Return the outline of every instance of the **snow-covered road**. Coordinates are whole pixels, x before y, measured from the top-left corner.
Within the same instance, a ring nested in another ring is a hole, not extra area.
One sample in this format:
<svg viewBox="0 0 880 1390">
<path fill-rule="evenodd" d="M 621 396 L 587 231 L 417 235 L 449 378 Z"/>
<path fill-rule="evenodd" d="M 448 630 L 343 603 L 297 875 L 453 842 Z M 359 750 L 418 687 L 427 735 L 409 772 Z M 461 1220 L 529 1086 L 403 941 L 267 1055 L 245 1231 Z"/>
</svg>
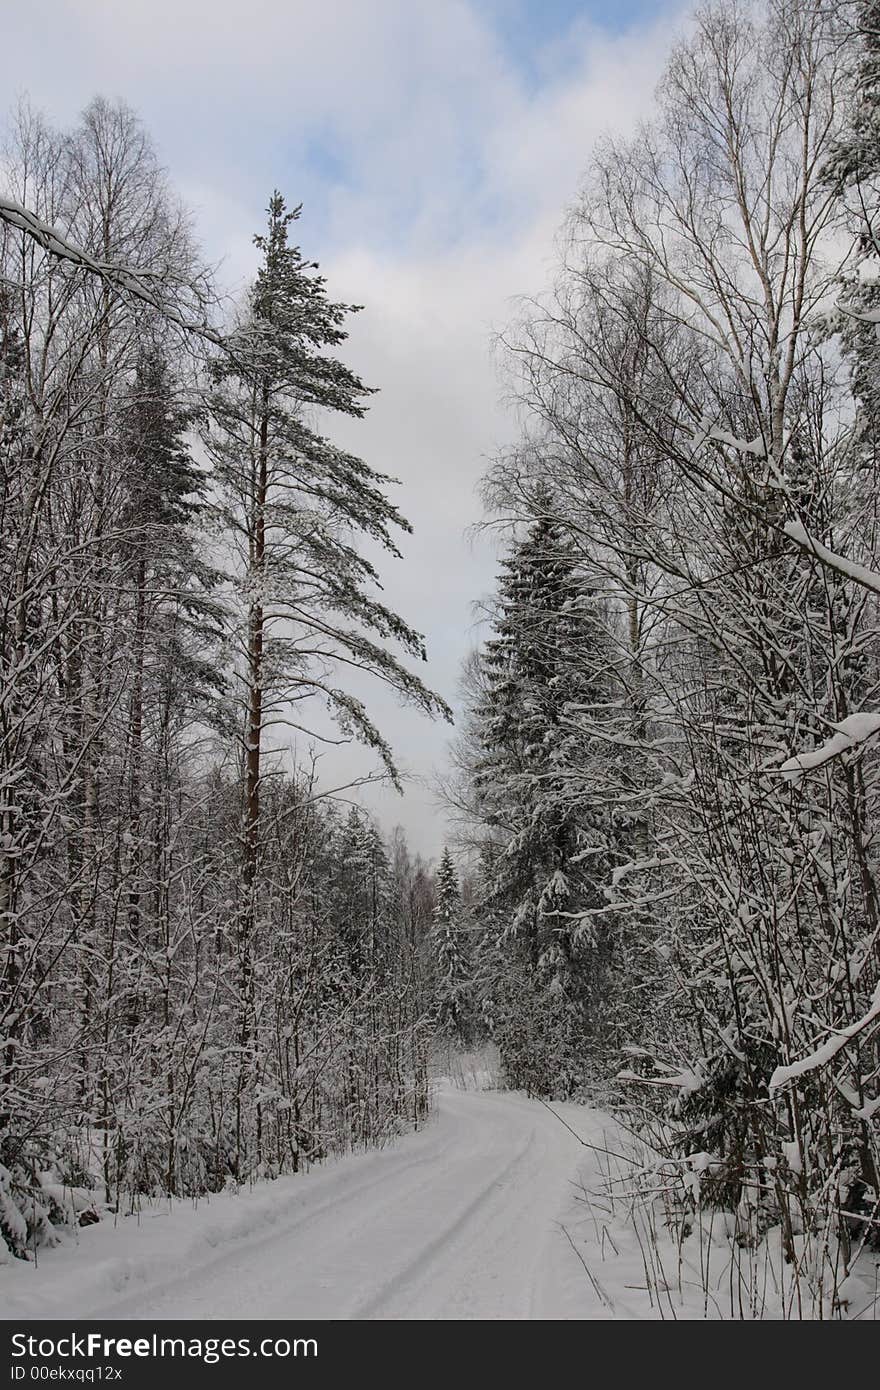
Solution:
<svg viewBox="0 0 880 1390">
<path fill-rule="evenodd" d="M 437 1123 L 366 1163 L 337 1163 L 304 1183 L 302 1211 L 292 1213 L 275 1233 L 246 1250 L 226 1251 L 216 1262 L 171 1279 L 160 1292 L 113 1304 L 114 1316 L 153 1318 L 528 1318 L 553 1317 L 559 1258 L 574 1259 L 556 1222 L 566 1207 L 584 1151 L 558 1120 L 539 1104 L 515 1095 L 447 1091 L 440 1096 Z"/>
<path fill-rule="evenodd" d="M 591 1316 L 584 1274 L 559 1223 L 571 1212 L 575 1186 L 587 1152 L 559 1120 L 541 1104 L 516 1094 L 464 1092 L 441 1090 L 436 1119 L 423 1130 L 380 1152 L 351 1157 L 262 1189 L 262 1203 L 274 1190 L 277 1204 L 270 1217 L 260 1208 L 255 1230 L 241 1221 L 233 1234 L 223 1228 L 224 1203 L 248 1203 L 248 1193 L 190 1211 L 184 1203 L 141 1220 L 139 1229 L 107 1229 L 94 1244 L 46 1253 L 40 1270 L 24 1269 L 16 1293 L 38 1295 L 43 1315 L 159 1319 L 167 1318 L 520 1319 Z M 601 1132 L 601 1116 L 578 1107 L 563 1108 L 586 1125 Z M 191 1225 L 188 1245 L 181 1249 L 181 1226 Z"/>
<path fill-rule="evenodd" d="M 607 1185 L 608 1163 L 590 1145 L 626 1152 L 628 1140 L 602 1112 L 571 1104 L 548 1108 L 517 1093 L 459 1091 L 449 1086 L 440 1090 L 432 1122 L 386 1148 L 339 1158 L 309 1172 L 198 1200 L 148 1203 L 138 1215 L 105 1219 L 39 1254 L 38 1264 L 6 1259 L 0 1243 L 0 1319 L 106 1320 L 343 1319 L 618 1319 L 778 1317 L 798 1315 L 790 1278 L 777 1246 L 759 1260 L 743 1255 L 724 1216 L 708 1210 L 685 1241 L 662 1225 L 662 1211 L 634 1213 L 618 1181 Z M 852 1278 L 852 1311 L 862 1319 L 873 1305 L 880 1268 L 872 1255 Z"/>
</svg>

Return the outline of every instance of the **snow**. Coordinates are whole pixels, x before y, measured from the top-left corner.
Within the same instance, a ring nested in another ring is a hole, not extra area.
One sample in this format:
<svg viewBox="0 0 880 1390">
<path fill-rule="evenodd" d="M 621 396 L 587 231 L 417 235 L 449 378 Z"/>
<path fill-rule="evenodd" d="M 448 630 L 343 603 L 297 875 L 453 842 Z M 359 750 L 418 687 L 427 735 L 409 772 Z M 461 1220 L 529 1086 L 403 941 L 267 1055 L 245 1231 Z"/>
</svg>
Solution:
<svg viewBox="0 0 880 1390">
<path fill-rule="evenodd" d="M 440 1091 L 437 1121 L 386 1150 L 356 1155 L 237 1194 L 221 1193 L 197 1204 L 165 1202 L 130 1218 L 86 1228 L 60 1249 L 41 1255 L 38 1267 L 19 1261 L 0 1269 L 0 1301 L 7 1316 L 50 1318 L 116 1317 L 144 1319 L 178 1318 L 536 1318 L 557 1316 L 572 1288 L 582 1294 L 580 1266 L 557 1222 L 569 1205 L 586 1150 L 550 1110 L 515 1093 L 466 1093 L 449 1088 Z M 574 1105 L 558 1108 L 598 1142 L 607 1119 Z"/>
<path fill-rule="evenodd" d="M 833 1035 L 823 1044 L 807 1056 L 791 1064 L 777 1067 L 770 1079 L 769 1088 L 771 1092 L 792 1080 L 827 1064 L 850 1042 L 880 1017 L 880 982 L 875 989 L 870 1007 L 863 1017 Z"/>
<path fill-rule="evenodd" d="M 166 318 L 186 331 L 205 338 L 219 346 L 224 346 L 224 340 L 205 323 L 194 323 L 187 320 L 173 303 L 168 302 L 167 286 L 163 289 L 156 274 L 146 269 L 134 269 L 95 258 L 78 245 L 65 238 L 61 232 L 38 217 L 33 212 L 5 194 L 0 193 L 0 221 L 24 233 L 57 258 L 77 266 L 102 279 L 120 293 L 126 293 L 157 310 Z"/>
<path fill-rule="evenodd" d="M 838 723 L 832 723 L 830 727 L 837 732 L 816 749 L 796 754 L 781 764 L 778 770 L 791 781 L 801 773 L 818 768 L 847 750 L 857 746 L 880 732 L 880 713 L 862 713 L 852 714 Z"/>
<path fill-rule="evenodd" d="M 700 436 L 695 436 L 694 443 L 699 439 L 720 443 L 739 452 L 746 453 L 758 458 L 763 459 L 767 457 L 767 447 L 761 437 L 746 441 L 718 428 L 713 426 L 707 433 Z"/>
<path fill-rule="evenodd" d="M 604 1113 L 573 1104 L 547 1106 L 517 1092 L 463 1092 L 447 1084 L 438 1095 L 437 1119 L 391 1148 L 349 1156 L 303 1174 L 190 1203 L 160 1203 L 135 1216 L 86 1228 L 56 1250 L 41 1252 L 38 1266 L 14 1260 L 0 1269 L 0 1305 L 6 1318 L 246 1319 L 623 1320 L 777 1317 L 792 1300 L 788 1272 L 770 1232 L 760 1258 L 743 1254 L 736 1240 L 735 1214 L 703 1212 L 683 1240 L 662 1220 L 662 1208 L 630 1201 L 626 1137 Z M 847 1316 L 861 1316 L 872 1305 L 875 1271 L 866 1263 L 847 1278 Z M 692 1153 L 682 1178 L 695 1184 L 717 1164 L 717 1155 Z"/>
<path fill-rule="evenodd" d="M 803 548 L 811 552 L 826 565 L 876 593 L 880 593 L 880 573 L 848 559 L 829 549 L 809 534 L 800 521 L 789 521 L 782 526 L 785 534 Z"/>
</svg>

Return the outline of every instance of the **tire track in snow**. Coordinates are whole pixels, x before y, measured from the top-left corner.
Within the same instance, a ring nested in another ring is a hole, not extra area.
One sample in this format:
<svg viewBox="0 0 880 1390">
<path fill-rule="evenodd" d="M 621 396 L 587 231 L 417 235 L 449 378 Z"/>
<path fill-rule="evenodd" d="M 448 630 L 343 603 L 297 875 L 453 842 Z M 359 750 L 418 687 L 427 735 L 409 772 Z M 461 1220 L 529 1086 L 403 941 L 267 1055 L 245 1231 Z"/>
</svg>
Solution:
<svg viewBox="0 0 880 1390">
<path fill-rule="evenodd" d="M 372 1221 L 400 1199 L 400 1189 L 396 1186 L 379 1205 L 368 1199 L 378 1189 L 388 1189 L 391 1176 L 396 1181 L 411 1173 L 414 1181 L 406 1184 L 405 1190 L 423 1185 L 422 1170 L 426 1160 L 441 1159 L 454 1145 L 455 1135 L 443 1135 L 439 1146 L 434 1150 L 409 1157 L 391 1147 L 378 1152 L 389 1161 L 390 1172 L 385 1167 L 369 1180 L 349 1180 L 344 1189 L 313 1205 L 309 1202 L 310 1192 L 305 1189 L 292 1212 L 284 1212 L 273 1226 L 229 1243 L 223 1242 L 212 1248 L 206 1257 L 189 1262 L 185 1273 L 159 1283 L 161 1276 L 143 1281 L 135 1266 L 125 1281 L 128 1286 L 139 1285 L 137 1291 L 130 1287 L 119 1297 L 100 1304 L 101 1315 L 136 1319 L 234 1316 L 238 1313 L 177 1312 L 178 1298 L 185 1303 L 193 1297 L 199 1282 L 221 1271 L 231 1275 L 255 1253 L 261 1255 L 271 1253 L 269 1248 L 279 1242 L 293 1244 L 295 1256 L 296 1238 L 331 1214 L 336 1224 L 343 1218 L 346 1208 L 354 1208 L 356 1227 Z M 343 1157 L 326 1169 L 317 1166 L 312 1172 L 318 1183 L 333 1176 L 336 1165 L 346 1163 Z M 363 1156 L 374 1163 L 379 1154 L 370 1153 Z M 261 1317 L 265 1315 L 257 1311 L 243 1316 Z M 421 1130 L 416 1137 L 422 1137 L 431 1131 Z"/>
<path fill-rule="evenodd" d="M 515 1175 L 534 1147 L 535 1138 L 532 1134 L 520 1151 L 500 1173 L 496 1173 L 479 1193 L 470 1200 L 458 1216 L 381 1288 L 349 1315 L 353 1318 L 363 1320 L 395 1317 L 392 1311 L 379 1311 L 393 1306 L 396 1297 L 405 1292 L 411 1302 L 413 1291 L 406 1286 L 417 1282 L 422 1287 L 431 1280 L 431 1264 L 442 1254 L 448 1258 L 453 1255 L 457 1238 L 465 1234 L 470 1246 L 492 1218 L 498 1208 L 505 1205 L 507 1194 L 501 1190 L 505 1181 Z"/>
<path fill-rule="evenodd" d="M 584 1163 L 584 1151 L 570 1132 L 540 1104 L 515 1093 L 465 1093 L 448 1089 L 439 1093 L 437 1121 L 385 1150 L 338 1159 L 297 1178 L 258 1185 L 254 1192 L 194 1210 L 183 1202 L 142 1225 L 121 1221 L 118 1236 L 111 1228 L 84 1233 L 80 1246 L 25 1272 L 45 1316 L 152 1319 L 420 1319 L 585 1317 L 584 1274 L 558 1225 L 572 1205 L 572 1184 Z M 578 1109 L 573 1118 L 590 1128 L 598 1118 Z"/>
</svg>

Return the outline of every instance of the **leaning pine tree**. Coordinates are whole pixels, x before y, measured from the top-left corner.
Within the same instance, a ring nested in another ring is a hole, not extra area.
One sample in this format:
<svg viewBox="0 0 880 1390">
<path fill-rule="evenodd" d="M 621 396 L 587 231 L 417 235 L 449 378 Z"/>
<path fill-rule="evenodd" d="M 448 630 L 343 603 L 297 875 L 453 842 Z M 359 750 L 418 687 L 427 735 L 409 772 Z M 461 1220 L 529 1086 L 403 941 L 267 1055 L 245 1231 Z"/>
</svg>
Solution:
<svg viewBox="0 0 880 1390">
<path fill-rule="evenodd" d="M 346 340 L 345 319 L 357 307 L 328 300 L 324 280 L 289 240 L 289 227 L 299 216 L 276 191 L 269 202 L 267 233 L 254 238 L 262 259 L 243 319 L 218 365 L 206 436 L 220 495 L 220 518 L 232 539 L 241 618 L 234 664 L 240 675 L 242 776 L 241 891 L 234 932 L 238 967 L 236 1153 L 243 1154 L 242 1105 L 254 1059 L 254 935 L 260 925 L 261 787 L 267 728 L 283 726 L 322 738 L 308 712 L 316 700 L 326 707 L 344 737 L 354 737 L 376 751 L 387 777 L 399 785 L 392 752 L 360 700 L 338 683 L 340 670 L 367 671 L 427 714 L 449 716 L 448 708 L 383 645 L 391 639 L 409 656 L 425 660 L 423 638 L 377 598 L 378 572 L 356 547 L 359 536 L 399 556 L 392 532 L 412 529 L 384 493 L 391 480 L 333 444 L 316 429 L 316 418 L 336 413 L 360 418 L 369 391 L 354 373 L 328 352 Z"/>
</svg>

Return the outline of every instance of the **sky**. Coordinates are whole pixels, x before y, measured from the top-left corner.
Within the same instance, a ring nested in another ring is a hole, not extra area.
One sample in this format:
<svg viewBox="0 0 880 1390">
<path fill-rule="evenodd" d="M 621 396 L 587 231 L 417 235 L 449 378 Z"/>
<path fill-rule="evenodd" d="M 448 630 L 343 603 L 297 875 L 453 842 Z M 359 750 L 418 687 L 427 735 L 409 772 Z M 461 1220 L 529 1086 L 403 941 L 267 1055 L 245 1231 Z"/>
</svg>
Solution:
<svg viewBox="0 0 880 1390">
<path fill-rule="evenodd" d="M 515 436 L 517 422 L 504 397 L 492 336 L 515 316 L 517 296 L 540 293 L 553 279 L 554 238 L 598 138 L 609 132 L 629 134 L 650 110 L 653 91 L 686 10 L 680 0 L 301 0 L 27 0 L 0 0 L 0 71 L 9 101 L 25 93 L 53 122 L 69 125 L 93 95 L 124 99 L 139 112 L 182 199 L 192 208 L 199 237 L 226 290 L 239 294 L 257 264 L 252 240 L 273 187 L 304 207 L 296 238 L 326 276 L 331 298 L 365 306 L 352 322 L 345 358 L 378 393 L 364 421 L 343 421 L 331 437 L 401 482 L 393 497 L 416 529 L 402 544 L 404 559 L 382 563 L 383 597 L 426 636 L 430 662 L 418 674 L 454 705 L 461 660 L 480 637 L 474 604 L 491 591 L 497 558 L 488 539 L 475 540 L 469 530 L 481 517 L 478 482 L 492 455 Z M 412 779 L 404 798 L 374 787 L 360 795 L 386 829 L 402 823 L 415 850 L 435 857 L 447 836 L 444 815 L 431 785 L 453 731 L 398 707 L 381 688 L 363 686 L 363 695 Z M 320 770 L 327 786 L 369 770 L 371 759 L 348 748 L 324 753 Z"/>
</svg>

